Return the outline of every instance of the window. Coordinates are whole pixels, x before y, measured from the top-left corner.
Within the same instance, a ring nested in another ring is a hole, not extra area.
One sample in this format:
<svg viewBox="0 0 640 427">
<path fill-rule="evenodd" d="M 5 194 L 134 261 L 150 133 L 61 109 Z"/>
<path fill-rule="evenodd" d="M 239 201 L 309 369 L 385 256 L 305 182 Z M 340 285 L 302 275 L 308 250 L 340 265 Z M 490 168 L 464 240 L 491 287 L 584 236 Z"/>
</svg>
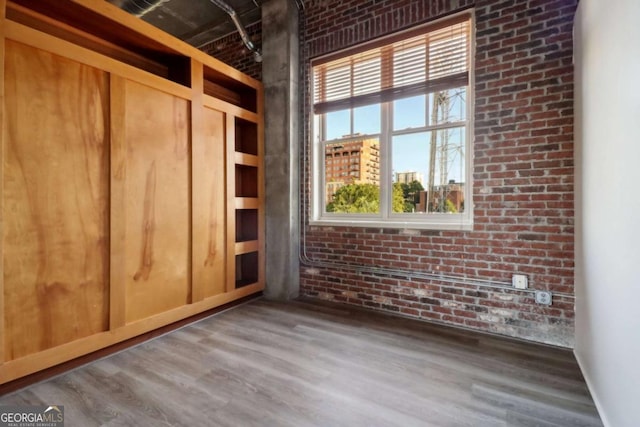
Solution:
<svg viewBox="0 0 640 427">
<path fill-rule="evenodd" d="M 313 79 L 313 98 L 312 223 L 412 228 L 469 229 L 472 224 L 471 148 L 472 122 L 471 14 L 467 13 L 432 24 L 312 61 Z M 334 168 L 337 158 L 343 159 L 340 168 Z"/>
</svg>

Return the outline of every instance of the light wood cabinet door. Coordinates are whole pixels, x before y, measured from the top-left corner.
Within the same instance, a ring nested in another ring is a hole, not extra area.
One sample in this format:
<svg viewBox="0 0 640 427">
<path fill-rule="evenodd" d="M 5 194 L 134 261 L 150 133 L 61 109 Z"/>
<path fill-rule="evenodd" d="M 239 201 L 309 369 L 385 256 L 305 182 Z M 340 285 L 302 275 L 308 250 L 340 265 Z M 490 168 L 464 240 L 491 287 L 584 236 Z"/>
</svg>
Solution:
<svg viewBox="0 0 640 427">
<path fill-rule="evenodd" d="M 117 310 L 124 305 L 124 322 L 129 323 L 188 304 L 190 297 L 190 174 L 189 101 L 153 88 L 114 76 L 111 85 L 113 127 L 114 131 L 111 163 L 112 173 L 112 204 L 111 208 L 112 252 L 112 284 L 118 287 L 124 283 L 124 304 L 112 305 L 112 316 L 118 316 Z M 114 299 L 122 296 L 112 291 Z"/>
<path fill-rule="evenodd" d="M 226 227 L 225 216 L 226 212 L 225 187 L 225 141 L 226 135 L 225 126 L 225 113 L 206 107 L 203 110 L 203 137 L 193 148 L 193 275 L 194 288 L 200 289 L 204 298 L 220 294 L 225 292 L 226 236 Z"/>
<path fill-rule="evenodd" d="M 8 39 L 5 45 L 4 164 L 2 176 L 3 220 L 4 338 L 5 360 L 12 360 L 104 331 L 108 329 L 109 290 L 108 285 L 109 263 L 108 229 L 109 225 L 109 103 L 108 74 L 102 71 Z"/>
</svg>

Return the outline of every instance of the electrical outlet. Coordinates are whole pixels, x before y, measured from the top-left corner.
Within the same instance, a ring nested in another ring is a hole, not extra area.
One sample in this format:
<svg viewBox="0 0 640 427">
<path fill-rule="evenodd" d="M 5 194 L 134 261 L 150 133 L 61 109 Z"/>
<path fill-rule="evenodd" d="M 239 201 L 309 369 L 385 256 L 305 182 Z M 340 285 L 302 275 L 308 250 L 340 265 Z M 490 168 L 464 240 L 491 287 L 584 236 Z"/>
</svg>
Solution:
<svg viewBox="0 0 640 427">
<path fill-rule="evenodd" d="M 519 274 L 514 274 L 512 277 L 512 286 L 517 289 L 527 289 L 528 285 L 528 281 L 527 276 Z"/>
<path fill-rule="evenodd" d="M 536 291 L 535 293 L 535 297 L 536 303 L 546 305 L 551 305 L 552 303 L 552 293 L 547 291 Z"/>
</svg>

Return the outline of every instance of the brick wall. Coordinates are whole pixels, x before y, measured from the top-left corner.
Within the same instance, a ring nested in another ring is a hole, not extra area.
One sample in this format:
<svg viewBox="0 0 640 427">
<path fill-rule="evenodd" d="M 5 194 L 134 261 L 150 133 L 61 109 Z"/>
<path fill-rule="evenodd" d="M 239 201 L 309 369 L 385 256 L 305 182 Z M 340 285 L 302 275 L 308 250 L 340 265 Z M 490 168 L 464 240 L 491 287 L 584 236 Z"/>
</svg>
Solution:
<svg viewBox="0 0 640 427">
<path fill-rule="evenodd" d="M 475 6 L 476 19 L 475 120 L 473 194 L 475 207 L 473 231 L 463 232 L 304 226 L 303 243 L 307 260 L 301 271 L 301 293 L 307 296 L 374 308 L 379 310 L 559 345 L 572 347 L 574 310 L 573 287 L 573 106 L 572 26 L 577 0 L 456 0 L 418 1 L 308 0 L 303 24 L 304 68 L 309 71 L 308 59 L 430 20 L 469 6 Z M 553 306 L 536 305 L 532 293 L 517 291 L 507 287 L 514 272 L 528 275 L 531 289 L 554 291 Z M 308 210 L 308 196 L 303 207 Z"/>
<path fill-rule="evenodd" d="M 254 56 L 244 45 L 238 31 L 227 36 L 209 43 L 201 48 L 204 52 L 241 71 L 256 79 L 261 80 L 262 76 L 262 65 L 254 60 Z M 246 27 L 247 33 L 252 42 L 257 46 L 261 46 L 261 22 L 256 23 Z"/>
</svg>

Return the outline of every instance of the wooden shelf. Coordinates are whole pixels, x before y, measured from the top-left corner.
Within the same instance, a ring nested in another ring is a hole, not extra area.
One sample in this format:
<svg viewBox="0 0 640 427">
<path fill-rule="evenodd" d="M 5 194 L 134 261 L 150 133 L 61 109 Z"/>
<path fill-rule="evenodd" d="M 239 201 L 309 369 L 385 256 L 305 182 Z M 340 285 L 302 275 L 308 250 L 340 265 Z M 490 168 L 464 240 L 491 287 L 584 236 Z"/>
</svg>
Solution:
<svg viewBox="0 0 640 427">
<path fill-rule="evenodd" d="M 236 163 L 234 164 L 247 166 L 258 167 L 260 163 L 260 160 L 258 156 L 249 154 L 236 152 L 234 158 Z"/>
<path fill-rule="evenodd" d="M 258 198 L 258 167 L 241 165 L 235 164 L 235 197 L 245 197 Z"/>
<path fill-rule="evenodd" d="M 237 209 L 235 214 L 236 226 L 236 231 L 235 242 L 243 242 L 257 240 L 259 236 L 259 210 L 257 209 Z"/>
<path fill-rule="evenodd" d="M 252 252 L 236 255 L 236 274 L 235 285 L 236 289 L 242 287 L 255 283 L 259 281 L 259 255 L 257 251 L 256 252 Z"/>
<path fill-rule="evenodd" d="M 253 122 L 237 117 L 235 119 L 235 151 L 248 154 L 258 156 L 258 137 L 257 124 Z"/>
<path fill-rule="evenodd" d="M 240 197 L 236 197 L 235 200 L 235 209 L 258 209 L 260 206 L 260 202 L 258 198 Z"/>
<path fill-rule="evenodd" d="M 235 245 L 235 254 L 238 255 L 253 252 L 257 252 L 259 249 L 259 244 L 257 240 L 253 240 L 255 241 L 236 242 Z"/>
</svg>

